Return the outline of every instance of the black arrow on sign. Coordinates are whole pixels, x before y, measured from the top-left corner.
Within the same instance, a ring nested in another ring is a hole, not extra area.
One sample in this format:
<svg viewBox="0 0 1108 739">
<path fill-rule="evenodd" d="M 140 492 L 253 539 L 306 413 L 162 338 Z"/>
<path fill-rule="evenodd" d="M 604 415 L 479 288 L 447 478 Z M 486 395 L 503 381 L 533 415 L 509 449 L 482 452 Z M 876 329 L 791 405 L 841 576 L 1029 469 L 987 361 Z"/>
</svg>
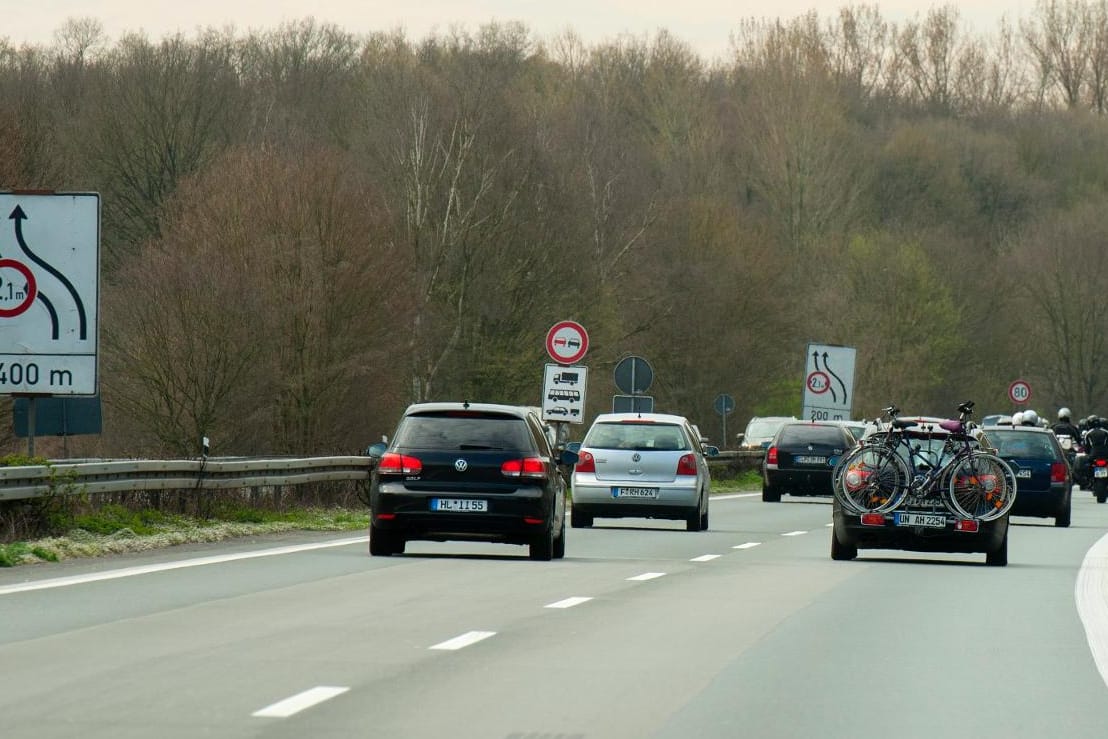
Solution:
<svg viewBox="0 0 1108 739">
<path fill-rule="evenodd" d="M 847 390 L 843 381 L 834 371 L 830 369 L 828 361 L 828 355 L 825 351 L 824 358 L 825 370 L 838 382 L 842 389 L 843 398 L 842 403 L 847 406 Z M 834 397 L 834 392 L 832 389 L 832 393 Z"/>
<path fill-rule="evenodd" d="M 84 306 L 77 291 L 71 282 L 55 268 L 43 260 L 31 251 L 25 242 L 22 231 L 22 221 L 27 218 L 26 214 L 22 211 L 21 206 L 17 205 L 8 218 L 15 220 L 15 236 L 20 247 L 26 256 L 60 281 L 70 293 L 78 310 L 79 320 L 79 338 L 84 341 L 87 337 L 87 321 Z M 55 339 L 57 338 L 56 315 L 50 302 L 44 300 L 55 322 Z"/>
</svg>

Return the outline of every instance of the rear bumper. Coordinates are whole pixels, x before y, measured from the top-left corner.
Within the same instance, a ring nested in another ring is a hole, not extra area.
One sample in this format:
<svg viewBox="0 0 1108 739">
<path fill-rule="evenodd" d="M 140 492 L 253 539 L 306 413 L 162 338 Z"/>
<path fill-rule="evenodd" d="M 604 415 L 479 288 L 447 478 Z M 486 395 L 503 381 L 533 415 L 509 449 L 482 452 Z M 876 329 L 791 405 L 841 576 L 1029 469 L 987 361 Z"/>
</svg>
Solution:
<svg viewBox="0 0 1108 739">
<path fill-rule="evenodd" d="M 1009 515 L 1036 517 L 1052 517 L 1060 515 L 1064 512 L 1067 506 L 1069 493 L 1068 486 L 1060 484 L 1052 485 L 1050 491 L 1035 491 L 1019 490 Z"/>
<path fill-rule="evenodd" d="M 1009 514 L 993 521 L 981 522 L 977 532 L 970 533 L 954 530 L 955 518 L 947 513 L 947 523 L 944 528 L 912 527 L 895 526 L 892 514 L 885 516 L 885 525 L 862 525 L 860 516 L 847 514 L 836 503 L 833 507 L 833 520 L 834 534 L 841 544 L 862 549 L 889 549 L 924 552 L 971 553 L 988 553 L 996 551 L 1003 545 L 1009 526 Z"/>
<path fill-rule="evenodd" d="M 471 540 L 523 544 L 531 542 L 536 535 L 560 526 L 565 512 L 564 500 L 556 505 L 552 495 L 539 488 L 522 488 L 511 494 L 482 495 L 469 492 L 462 494 L 447 491 L 413 492 L 398 486 L 384 486 L 370 495 L 373 526 L 401 538 L 436 541 Z M 447 512 L 431 510 L 431 500 L 435 498 L 481 499 L 488 502 L 488 510 L 484 512 Z"/>
<path fill-rule="evenodd" d="M 795 470 L 763 469 L 763 480 L 771 488 L 782 493 L 810 495 L 833 495 L 832 480 L 832 469 Z"/>
</svg>

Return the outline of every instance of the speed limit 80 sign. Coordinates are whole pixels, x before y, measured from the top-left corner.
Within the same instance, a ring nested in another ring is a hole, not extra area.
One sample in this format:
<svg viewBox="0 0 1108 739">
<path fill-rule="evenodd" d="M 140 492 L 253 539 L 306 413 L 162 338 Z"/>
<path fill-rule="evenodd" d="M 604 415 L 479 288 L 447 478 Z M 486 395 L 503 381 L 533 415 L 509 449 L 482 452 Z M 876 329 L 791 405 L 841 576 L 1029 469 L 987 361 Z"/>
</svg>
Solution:
<svg viewBox="0 0 1108 739">
<path fill-rule="evenodd" d="M 1016 380 L 1011 383 L 1008 390 L 1009 399 L 1014 403 L 1021 404 L 1026 403 L 1030 400 L 1032 393 L 1029 383 L 1023 380 Z"/>
</svg>

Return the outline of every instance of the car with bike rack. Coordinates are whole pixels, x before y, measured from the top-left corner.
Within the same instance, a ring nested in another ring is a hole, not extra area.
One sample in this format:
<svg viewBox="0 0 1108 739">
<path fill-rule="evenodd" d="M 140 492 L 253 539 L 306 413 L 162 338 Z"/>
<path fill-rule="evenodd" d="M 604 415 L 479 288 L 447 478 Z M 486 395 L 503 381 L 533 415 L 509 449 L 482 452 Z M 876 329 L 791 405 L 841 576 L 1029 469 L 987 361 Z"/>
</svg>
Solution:
<svg viewBox="0 0 1108 739">
<path fill-rule="evenodd" d="M 854 560 L 862 549 L 888 549 L 905 551 L 985 554 L 987 566 L 1006 566 L 1008 559 L 1009 514 L 1016 499 L 1017 483 L 1011 467 L 988 444 L 988 439 L 970 421 L 973 403 L 960 404 L 958 420 L 933 417 L 901 418 L 895 406 L 884 409 L 888 422 L 866 436 L 860 445 L 844 456 L 834 470 L 831 557 L 836 560 Z"/>
</svg>

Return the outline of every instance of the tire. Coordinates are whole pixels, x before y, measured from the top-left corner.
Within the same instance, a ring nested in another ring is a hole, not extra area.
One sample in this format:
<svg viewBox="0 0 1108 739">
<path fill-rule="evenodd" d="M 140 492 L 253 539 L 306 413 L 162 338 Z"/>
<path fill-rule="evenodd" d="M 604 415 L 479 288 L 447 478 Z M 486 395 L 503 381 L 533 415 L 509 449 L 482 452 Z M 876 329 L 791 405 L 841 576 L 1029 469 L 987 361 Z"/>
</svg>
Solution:
<svg viewBox="0 0 1108 739">
<path fill-rule="evenodd" d="M 544 531 L 536 536 L 529 546 L 529 559 L 537 561 L 549 561 L 554 557 L 555 545 L 555 538 L 552 522 Z"/>
<path fill-rule="evenodd" d="M 553 546 L 553 559 L 562 559 L 565 555 L 565 518 L 564 515 L 561 523 L 559 535 L 555 538 Z"/>
<path fill-rule="evenodd" d="M 1105 503 L 1108 498 L 1108 483 L 1102 478 L 1094 481 L 1092 488 L 1093 493 L 1096 499 L 1097 503 Z"/>
<path fill-rule="evenodd" d="M 1060 527 L 1062 528 L 1069 527 L 1071 523 L 1071 498 L 1069 493 L 1065 499 L 1063 505 L 1055 517 L 1055 527 Z"/>
<path fill-rule="evenodd" d="M 762 498 L 763 502 L 780 502 L 781 498 L 781 493 L 777 490 L 768 485 L 768 483 L 763 483 L 762 492 Z"/>
<path fill-rule="evenodd" d="M 709 514 L 707 508 L 701 515 L 700 524 L 700 529 L 703 531 L 707 531 L 709 528 Z"/>
<path fill-rule="evenodd" d="M 393 554 L 395 550 L 395 546 L 393 536 L 371 524 L 369 531 L 369 552 L 371 556 L 389 556 Z M 403 544 L 400 548 L 399 553 L 403 551 Z"/>
<path fill-rule="evenodd" d="M 690 514 L 686 516 L 686 530 L 690 532 L 702 531 L 701 521 L 703 517 L 699 505 L 697 509 Z"/>
<path fill-rule="evenodd" d="M 953 511 L 962 517 L 979 521 L 988 521 L 998 519 L 1009 511 L 1016 498 L 1017 486 L 1014 474 L 1006 462 L 992 454 L 976 451 L 953 467 L 950 473 L 947 491 L 947 501 Z"/>
<path fill-rule="evenodd" d="M 909 491 L 910 481 L 909 471 L 905 463 L 895 452 L 883 447 L 870 445 L 857 448 L 839 463 L 833 476 L 833 493 L 846 511 L 852 514 L 887 513 L 900 506 Z"/>
<path fill-rule="evenodd" d="M 1008 535 L 1006 533 L 1000 546 L 995 550 L 986 554 L 986 562 L 987 566 L 1006 566 L 1008 563 Z"/>
<path fill-rule="evenodd" d="M 847 561 L 854 560 L 858 554 L 858 550 L 856 546 L 843 545 L 839 540 L 836 533 L 833 528 L 831 539 L 831 559 L 838 561 Z"/>
<path fill-rule="evenodd" d="M 587 528 L 593 526 L 593 516 L 587 514 L 583 512 L 579 512 L 577 508 L 572 508 L 570 515 L 571 528 Z"/>
</svg>

